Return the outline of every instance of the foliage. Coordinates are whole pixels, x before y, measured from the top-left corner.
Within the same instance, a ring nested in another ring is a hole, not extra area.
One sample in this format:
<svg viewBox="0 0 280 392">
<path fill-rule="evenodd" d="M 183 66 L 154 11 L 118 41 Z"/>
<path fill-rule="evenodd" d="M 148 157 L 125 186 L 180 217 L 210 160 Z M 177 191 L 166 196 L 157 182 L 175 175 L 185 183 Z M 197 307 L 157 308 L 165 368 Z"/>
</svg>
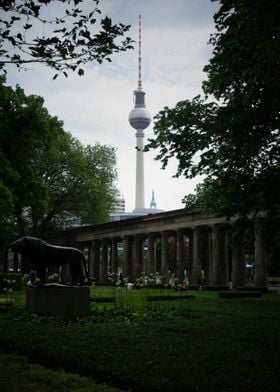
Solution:
<svg viewBox="0 0 280 392">
<path fill-rule="evenodd" d="M 48 369 L 36 364 L 29 362 L 27 357 L 14 354 L 7 354 L 0 351 L 0 359 L 1 363 L 0 374 L 0 382 L 2 392 L 10 391 L 25 392 L 37 392 L 39 387 L 40 392 L 53 392 L 54 390 L 60 392 L 118 392 L 118 389 L 102 384 L 96 384 L 92 379 L 83 377 L 60 370 Z"/>
<path fill-rule="evenodd" d="M 217 293 L 197 292 L 195 301 L 172 301 L 170 308 L 158 301 L 153 312 L 141 307 L 140 296 L 142 291 L 134 290 L 134 311 L 119 309 L 104 310 L 96 308 L 89 318 L 69 322 L 60 319 L 26 314 L 22 309 L 2 310 L 0 314 L 0 346 L 10 352 L 17 351 L 23 353 L 33 362 L 93 377 L 100 381 L 109 381 L 123 389 L 132 389 L 136 391 L 168 391 L 221 390 L 231 392 L 239 390 L 270 391 L 277 390 L 279 378 L 279 347 L 280 343 L 279 314 L 279 296 L 271 294 L 264 294 L 263 298 L 252 301 L 237 299 L 219 299 Z M 153 295 L 160 295 L 159 291 L 154 290 Z M 153 314 L 154 318 L 148 316 Z"/>
<path fill-rule="evenodd" d="M 150 295 L 148 296 L 147 297 L 147 301 L 171 301 L 186 300 L 193 299 L 196 297 L 193 295 L 168 295 L 162 296 L 154 295 Z"/>
<path fill-rule="evenodd" d="M 77 140 L 63 130 L 63 123 L 50 115 L 45 107 L 43 98 L 34 95 L 26 96 L 23 90 L 18 86 L 14 89 L 5 85 L 2 79 L 0 86 L 0 121 L 2 125 L 0 137 L 0 160 L 5 163 L 0 167 L 2 188 L 10 201 L 6 209 L 0 207 L 0 226 L 7 237 L 7 221 L 11 227 L 7 240 L 14 233 L 21 235 L 29 234 L 40 235 L 46 231 L 59 229 L 64 227 L 70 219 L 78 218 L 80 223 L 92 223 L 104 221 L 114 205 L 117 192 L 115 187 L 116 169 L 115 149 L 97 143 L 92 146 L 84 146 Z"/>
<path fill-rule="evenodd" d="M 202 285 L 201 288 L 201 290 L 214 291 L 227 291 L 229 290 L 229 286 L 213 285 Z"/>
<path fill-rule="evenodd" d="M 80 75 L 84 75 L 83 64 L 95 61 L 101 64 L 105 59 L 111 62 L 111 55 L 132 48 L 132 40 L 125 36 L 130 27 L 121 23 L 115 25 L 109 17 L 100 17 L 99 0 L 91 0 L 88 5 L 84 0 L 38 0 L 17 2 L 9 0 L 0 2 L 0 8 L 2 12 L 0 23 L 0 68 L 5 68 L 9 64 L 15 64 L 19 69 L 26 68 L 29 63 L 41 63 L 59 72 L 53 78 L 62 72 L 66 77 L 68 71 L 75 71 Z"/>
<path fill-rule="evenodd" d="M 258 291 L 223 291 L 219 292 L 219 297 L 222 298 L 260 298 L 263 296 L 262 292 Z"/>
<path fill-rule="evenodd" d="M 280 40 L 280 3 L 276 0 L 266 3 L 261 0 L 237 0 L 219 0 L 220 8 L 214 17 L 216 32 L 209 41 L 214 45 L 213 56 L 205 67 L 208 79 L 203 83 L 204 97 L 198 97 L 180 102 L 173 108 L 166 107 L 156 115 L 154 129 L 155 137 L 149 140 L 148 148 L 160 148 L 157 157 L 165 167 L 171 157 L 176 157 L 178 161 L 177 176 L 184 175 L 187 179 L 203 174 L 206 179 L 202 186 L 197 189 L 198 199 L 188 196 L 186 200 L 187 207 L 196 206 L 231 216 L 237 213 L 244 215 L 264 210 L 273 215 L 279 213 L 280 187 L 280 169 L 279 165 L 280 153 L 279 117 L 280 95 L 279 90 L 280 70 L 279 66 Z M 214 102 L 209 102 L 211 95 L 215 98 Z"/>
<path fill-rule="evenodd" d="M 3 288 L 3 287 L 7 287 L 7 281 L 9 282 L 13 282 L 12 287 L 13 290 L 21 290 L 22 288 L 23 278 L 22 274 L 18 273 L 6 273 L 0 272 L 0 292 L 2 292 Z"/>
</svg>

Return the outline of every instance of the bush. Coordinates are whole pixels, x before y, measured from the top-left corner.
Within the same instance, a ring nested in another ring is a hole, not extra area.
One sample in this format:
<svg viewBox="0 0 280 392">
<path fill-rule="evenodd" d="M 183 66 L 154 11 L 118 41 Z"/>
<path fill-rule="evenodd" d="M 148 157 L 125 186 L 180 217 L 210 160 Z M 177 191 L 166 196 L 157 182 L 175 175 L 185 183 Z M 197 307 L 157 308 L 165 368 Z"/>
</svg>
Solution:
<svg viewBox="0 0 280 392">
<path fill-rule="evenodd" d="M 201 288 L 201 290 L 214 291 L 225 291 L 229 290 L 229 287 L 227 286 L 222 286 L 218 285 L 214 286 L 206 285 L 202 285 Z"/>
<path fill-rule="evenodd" d="M 7 279 L 6 280 L 14 281 L 16 282 L 12 284 L 11 288 L 14 290 L 20 291 L 21 290 L 23 286 L 23 281 L 22 283 L 23 277 L 21 273 L 6 273 L 0 272 L 0 292 L 3 292 L 3 288 L 6 287 L 7 287 L 7 283 L 3 280 Z"/>
<path fill-rule="evenodd" d="M 192 299 L 196 298 L 195 297 L 194 295 L 166 295 L 154 296 L 150 295 L 152 296 L 147 296 L 147 301 L 168 301 Z"/>
<path fill-rule="evenodd" d="M 256 291 L 223 291 L 219 293 L 219 297 L 222 298 L 260 298 L 263 296 L 262 292 Z"/>
<path fill-rule="evenodd" d="M 251 286 L 240 286 L 235 288 L 235 291 L 245 291 L 250 292 L 252 291 L 257 292 L 255 291 L 260 292 L 267 292 L 267 287 L 255 286 L 257 287 Z"/>
<path fill-rule="evenodd" d="M 112 297 L 96 297 L 94 298 L 90 298 L 91 303 L 92 302 L 105 303 L 111 303 L 115 302 L 115 299 Z"/>
<path fill-rule="evenodd" d="M 187 289 L 190 290 L 199 290 L 201 286 L 197 284 L 191 284 L 187 286 Z"/>
<path fill-rule="evenodd" d="M 15 303 L 13 299 L 11 298 L 0 298 L 0 306 L 13 306 Z"/>
</svg>

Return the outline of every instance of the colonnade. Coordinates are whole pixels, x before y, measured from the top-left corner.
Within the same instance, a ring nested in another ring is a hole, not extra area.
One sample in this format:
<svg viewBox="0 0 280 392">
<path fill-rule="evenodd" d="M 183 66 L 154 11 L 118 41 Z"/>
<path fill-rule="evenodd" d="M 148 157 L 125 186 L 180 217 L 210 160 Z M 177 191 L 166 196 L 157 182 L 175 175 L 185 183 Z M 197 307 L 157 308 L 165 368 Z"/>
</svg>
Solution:
<svg viewBox="0 0 280 392">
<path fill-rule="evenodd" d="M 188 227 L 170 230 L 154 231 L 142 233 L 131 231 L 125 234 L 116 233 L 112 235 L 107 234 L 95 236 L 92 241 L 79 245 L 87 248 L 88 256 L 88 267 L 90 278 L 101 282 L 105 281 L 110 273 L 117 274 L 120 270 L 118 263 L 118 254 L 122 253 L 122 261 L 121 270 L 123 277 L 127 277 L 133 281 L 140 277 L 143 272 L 147 275 L 159 273 L 164 281 L 173 274 L 181 283 L 187 275 L 191 284 L 199 284 L 225 286 L 231 281 L 233 287 L 246 285 L 246 265 L 244 245 L 244 231 L 241 224 L 237 221 L 231 224 L 225 223 Z M 256 224 L 255 231 L 255 276 L 254 281 L 256 286 L 267 286 L 267 281 L 265 259 L 265 248 L 260 228 Z"/>
</svg>

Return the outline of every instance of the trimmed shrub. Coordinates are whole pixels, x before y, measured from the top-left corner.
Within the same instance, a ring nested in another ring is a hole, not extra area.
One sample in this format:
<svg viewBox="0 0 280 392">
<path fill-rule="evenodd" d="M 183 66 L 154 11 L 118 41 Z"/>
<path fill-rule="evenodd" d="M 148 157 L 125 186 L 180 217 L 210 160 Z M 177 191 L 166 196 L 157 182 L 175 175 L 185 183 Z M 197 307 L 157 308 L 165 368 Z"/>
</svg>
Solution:
<svg viewBox="0 0 280 392">
<path fill-rule="evenodd" d="M 3 287 L 7 287 L 7 282 L 3 281 L 6 279 L 7 280 L 14 281 L 16 282 L 11 285 L 8 286 L 14 290 L 20 291 L 21 290 L 23 286 L 23 281 L 22 283 L 23 277 L 21 273 L 6 273 L 0 272 L 0 292 L 4 291 L 3 290 Z"/>
<path fill-rule="evenodd" d="M 188 285 L 187 289 L 190 290 L 200 290 L 200 288 L 201 286 L 197 284 L 192 284 Z"/>
<path fill-rule="evenodd" d="M 15 303 L 13 299 L 11 298 L 0 298 L 0 306 L 13 306 Z"/>
<path fill-rule="evenodd" d="M 213 286 L 207 285 L 202 285 L 201 288 L 201 290 L 214 291 L 226 291 L 230 289 L 229 286 L 211 285 Z"/>
<path fill-rule="evenodd" d="M 90 302 L 103 303 L 111 303 L 115 302 L 115 299 L 112 297 L 98 297 L 94 298 L 90 298 Z"/>
<path fill-rule="evenodd" d="M 169 301 L 180 300 L 193 299 L 196 297 L 193 295 L 162 295 L 158 296 L 147 296 L 147 301 Z"/>
<path fill-rule="evenodd" d="M 240 286 L 233 289 L 236 291 L 245 291 L 250 292 L 252 291 L 257 292 L 255 291 L 260 292 L 267 292 L 267 287 L 257 286 L 256 287 L 252 286 Z"/>
<path fill-rule="evenodd" d="M 249 292 L 241 291 L 222 291 L 219 293 L 219 297 L 222 298 L 260 298 L 263 296 L 262 292 L 256 291 L 247 291 Z"/>
</svg>

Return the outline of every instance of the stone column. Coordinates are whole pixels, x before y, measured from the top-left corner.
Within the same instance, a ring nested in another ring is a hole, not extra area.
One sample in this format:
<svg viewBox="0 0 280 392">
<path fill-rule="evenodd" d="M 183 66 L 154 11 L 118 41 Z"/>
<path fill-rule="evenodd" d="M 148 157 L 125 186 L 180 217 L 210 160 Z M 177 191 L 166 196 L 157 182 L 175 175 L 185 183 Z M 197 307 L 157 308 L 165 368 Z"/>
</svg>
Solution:
<svg viewBox="0 0 280 392">
<path fill-rule="evenodd" d="M 141 274 L 144 270 L 144 251 L 143 247 L 144 237 L 141 235 L 136 235 L 135 237 L 134 256 L 134 260 L 133 277 L 131 278 L 135 281 L 136 279 L 140 278 Z"/>
<path fill-rule="evenodd" d="M 232 231 L 232 284 L 233 288 L 240 286 L 245 286 L 246 282 L 246 265 L 244 245 L 244 223 L 240 222 L 241 221 L 237 221 L 233 224 Z"/>
<path fill-rule="evenodd" d="M 212 244 L 212 284 L 214 285 L 218 285 L 219 283 L 219 240 L 218 242 L 219 237 L 219 233 L 218 226 L 214 226 L 213 225 L 211 234 Z"/>
<path fill-rule="evenodd" d="M 100 257 L 101 241 L 99 240 L 94 240 L 92 244 L 93 264 L 93 275 L 96 281 L 99 282 L 100 282 L 100 269 L 101 261 Z"/>
<path fill-rule="evenodd" d="M 221 285 L 226 286 L 230 285 L 229 284 L 229 268 L 228 247 L 228 227 L 222 227 L 220 231 L 220 255 L 221 275 Z"/>
<path fill-rule="evenodd" d="M 100 279 L 103 283 L 108 275 L 108 241 L 107 239 L 103 239 L 101 245 L 101 270 Z"/>
<path fill-rule="evenodd" d="M 169 271 L 168 260 L 168 243 L 169 233 L 166 231 L 162 232 L 161 233 L 161 270 L 160 272 L 162 277 L 164 277 L 167 279 Z"/>
<path fill-rule="evenodd" d="M 186 262 L 186 275 L 190 282 L 191 278 L 193 261 L 193 233 L 192 231 L 188 231 L 187 236 L 187 246 L 185 250 L 186 254 L 186 258 L 185 256 Z"/>
<path fill-rule="evenodd" d="M 13 257 L 13 272 L 18 272 L 19 266 L 19 254 L 18 252 L 14 252 Z"/>
<path fill-rule="evenodd" d="M 212 271 L 211 252 L 211 231 L 207 230 L 205 233 L 205 238 L 204 257 L 204 282 L 202 282 L 206 285 L 210 285 L 212 282 Z"/>
<path fill-rule="evenodd" d="M 112 272 L 112 241 L 111 239 L 107 239 L 107 255 L 108 259 L 107 264 L 107 272 L 110 273 Z"/>
<path fill-rule="evenodd" d="M 213 285 L 224 286 L 228 286 L 228 273 L 229 275 L 228 266 L 228 260 L 227 237 L 227 231 L 225 227 L 217 225 L 212 226 L 212 257 L 213 279 Z"/>
<path fill-rule="evenodd" d="M 148 236 L 148 264 L 147 271 L 148 275 L 153 274 L 153 276 L 156 272 L 156 266 L 155 247 L 155 237 L 154 233 L 149 233 Z"/>
<path fill-rule="evenodd" d="M 69 264 L 65 264 L 61 266 L 61 282 L 64 283 L 70 283 L 72 279 L 71 276 L 70 271 Z"/>
<path fill-rule="evenodd" d="M 181 283 L 184 279 L 184 272 L 185 268 L 184 259 L 184 233 L 182 230 L 178 230 L 176 234 L 176 249 L 177 247 L 176 254 L 176 278 L 177 276 L 179 282 Z"/>
<path fill-rule="evenodd" d="M 262 222 L 260 218 L 255 221 L 255 284 L 256 286 L 267 287 L 267 278 L 266 259 L 266 255 L 265 244 L 263 234 Z"/>
<path fill-rule="evenodd" d="M 132 278 L 132 237 L 130 236 L 125 236 L 123 240 L 123 277 L 127 277 Z"/>
<path fill-rule="evenodd" d="M 202 246 L 201 233 L 201 229 L 200 227 L 197 227 L 193 228 L 193 260 L 192 264 L 191 283 L 194 284 L 201 284 L 202 282 Z"/>
<path fill-rule="evenodd" d="M 111 272 L 114 272 L 112 273 L 117 274 L 118 270 L 118 245 L 119 239 L 115 237 L 112 239 L 111 248 Z"/>
<path fill-rule="evenodd" d="M 88 258 L 87 263 L 88 277 L 90 280 L 93 276 L 93 253 L 92 242 L 88 247 Z"/>
</svg>

